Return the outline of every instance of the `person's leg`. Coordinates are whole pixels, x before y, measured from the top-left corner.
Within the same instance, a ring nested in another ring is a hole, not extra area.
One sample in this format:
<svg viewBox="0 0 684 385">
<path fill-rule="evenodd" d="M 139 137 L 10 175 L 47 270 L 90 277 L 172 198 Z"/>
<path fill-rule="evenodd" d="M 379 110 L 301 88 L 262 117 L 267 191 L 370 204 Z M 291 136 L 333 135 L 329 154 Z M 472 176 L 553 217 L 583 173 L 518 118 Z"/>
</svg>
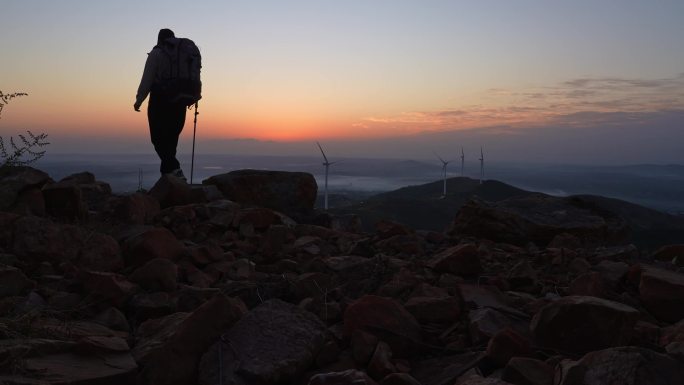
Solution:
<svg viewBox="0 0 684 385">
<path fill-rule="evenodd" d="M 173 167 L 171 171 L 180 169 L 180 164 L 176 157 L 178 140 L 184 126 L 186 115 L 186 107 L 182 105 L 169 105 L 168 114 L 168 130 L 166 139 L 167 149 L 170 164 L 169 167 Z"/>
<path fill-rule="evenodd" d="M 151 95 L 148 111 L 151 139 L 155 149 L 161 161 L 160 172 L 164 175 L 180 168 L 180 164 L 176 158 L 176 149 L 180 132 L 184 123 L 185 115 L 185 110 L 183 106 L 171 105 L 162 101 Z"/>
</svg>

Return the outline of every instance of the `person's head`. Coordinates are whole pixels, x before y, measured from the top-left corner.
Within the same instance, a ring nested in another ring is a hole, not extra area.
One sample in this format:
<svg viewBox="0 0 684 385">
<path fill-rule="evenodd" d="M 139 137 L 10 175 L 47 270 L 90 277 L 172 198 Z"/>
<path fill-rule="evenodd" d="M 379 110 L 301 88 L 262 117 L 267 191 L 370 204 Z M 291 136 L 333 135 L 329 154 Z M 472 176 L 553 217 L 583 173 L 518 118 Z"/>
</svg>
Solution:
<svg viewBox="0 0 684 385">
<path fill-rule="evenodd" d="M 175 36 L 174 32 L 170 29 L 164 28 L 159 31 L 157 45 L 159 45 L 163 44 L 166 39 L 170 38 L 174 38 Z"/>
</svg>

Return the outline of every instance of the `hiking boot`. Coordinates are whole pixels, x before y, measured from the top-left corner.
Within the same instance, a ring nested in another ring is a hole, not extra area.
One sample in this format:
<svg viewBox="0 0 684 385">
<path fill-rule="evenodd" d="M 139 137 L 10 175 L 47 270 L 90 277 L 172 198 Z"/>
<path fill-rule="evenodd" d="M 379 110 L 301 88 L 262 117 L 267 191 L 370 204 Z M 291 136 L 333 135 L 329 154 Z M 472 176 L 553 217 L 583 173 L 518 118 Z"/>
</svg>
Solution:
<svg viewBox="0 0 684 385">
<path fill-rule="evenodd" d="M 180 179 L 187 183 L 187 179 L 184 175 L 184 174 L 181 168 L 174 170 L 166 175 L 170 175 Z"/>
</svg>

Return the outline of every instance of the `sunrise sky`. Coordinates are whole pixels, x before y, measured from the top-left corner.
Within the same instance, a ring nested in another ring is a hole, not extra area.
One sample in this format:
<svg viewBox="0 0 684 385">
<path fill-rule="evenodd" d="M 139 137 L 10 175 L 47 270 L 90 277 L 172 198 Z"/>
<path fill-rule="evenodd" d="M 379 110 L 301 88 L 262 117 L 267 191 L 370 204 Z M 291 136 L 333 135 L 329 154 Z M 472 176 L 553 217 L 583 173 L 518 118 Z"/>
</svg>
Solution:
<svg viewBox="0 0 684 385">
<path fill-rule="evenodd" d="M 318 139 L 339 156 L 431 156 L 432 150 L 447 151 L 461 146 L 494 148 L 494 157 L 528 161 L 568 162 L 579 159 L 603 162 L 684 162 L 684 1 L 580 0 L 487 0 L 201 1 L 0 0 L 0 91 L 27 91 L 30 96 L 13 100 L 2 113 L 0 135 L 14 135 L 26 129 L 49 134 L 54 152 L 151 152 L 145 113 L 135 113 L 132 106 L 146 57 L 160 28 L 172 28 L 178 36 L 192 38 L 202 50 L 204 88 L 198 137 L 201 150 L 209 152 L 307 153 Z M 179 151 L 187 152 L 192 126 L 188 119 Z"/>
</svg>

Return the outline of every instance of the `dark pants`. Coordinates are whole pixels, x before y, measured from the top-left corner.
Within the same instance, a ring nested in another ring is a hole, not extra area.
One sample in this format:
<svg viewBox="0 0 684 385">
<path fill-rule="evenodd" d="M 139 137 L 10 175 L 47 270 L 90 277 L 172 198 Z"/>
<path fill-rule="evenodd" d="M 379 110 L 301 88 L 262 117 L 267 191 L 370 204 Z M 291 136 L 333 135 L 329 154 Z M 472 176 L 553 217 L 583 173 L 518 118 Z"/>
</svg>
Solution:
<svg viewBox="0 0 684 385">
<path fill-rule="evenodd" d="M 150 130 L 151 140 L 158 155 L 161 160 L 160 170 L 162 174 L 169 173 L 180 168 L 180 164 L 176 157 L 176 152 L 179 136 L 184 126 L 186 115 L 186 107 L 182 105 L 168 103 L 153 92 L 150 96 L 148 107 L 148 118 Z"/>
</svg>

